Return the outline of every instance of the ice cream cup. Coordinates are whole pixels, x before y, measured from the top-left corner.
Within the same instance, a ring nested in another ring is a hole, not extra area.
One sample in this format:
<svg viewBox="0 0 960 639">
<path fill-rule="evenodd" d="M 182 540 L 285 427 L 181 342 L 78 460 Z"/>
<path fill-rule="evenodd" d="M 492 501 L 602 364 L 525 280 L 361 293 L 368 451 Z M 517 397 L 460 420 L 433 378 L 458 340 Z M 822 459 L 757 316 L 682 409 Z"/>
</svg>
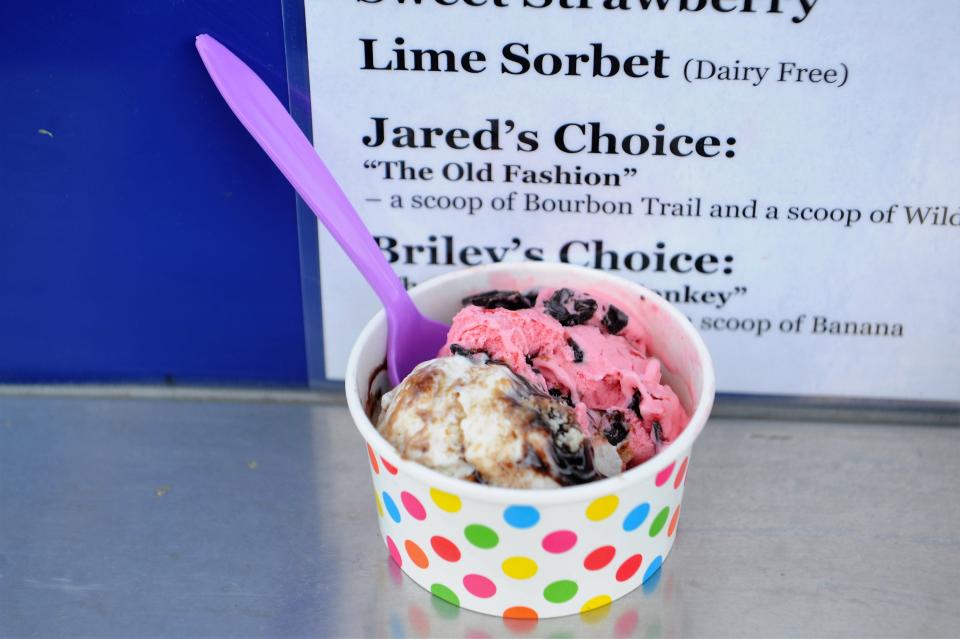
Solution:
<svg viewBox="0 0 960 639">
<path fill-rule="evenodd" d="M 702 340 L 688 319 L 667 301 L 646 288 L 601 271 L 553 263 L 507 263 L 460 270 L 427 281 L 410 291 L 419 308 L 431 318 L 448 322 L 461 307 L 462 297 L 492 289 L 527 289 L 535 287 L 564 287 L 602 292 L 621 303 L 632 317 L 643 323 L 650 337 L 651 352 L 663 362 L 666 378 L 692 417 L 682 434 L 655 457 L 621 475 L 584 485 L 546 490 L 507 489 L 461 481 L 403 459 L 373 426 L 366 410 L 386 382 L 383 372 L 387 327 L 382 311 L 365 326 L 350 354 L 344 383 L 349 409 L 364 440 L 374 486 L 375 511 L 387 552 L 411 579 L 436 596 L 461 607 L 491 615 L 535 619 L 586 612 L 605 605 L 634 590 L 658 571 L 676 539 L 684 484 L 693 444 L 705 425 L 713 402 L 715 385 L 712 361 Z"/>
</svg>

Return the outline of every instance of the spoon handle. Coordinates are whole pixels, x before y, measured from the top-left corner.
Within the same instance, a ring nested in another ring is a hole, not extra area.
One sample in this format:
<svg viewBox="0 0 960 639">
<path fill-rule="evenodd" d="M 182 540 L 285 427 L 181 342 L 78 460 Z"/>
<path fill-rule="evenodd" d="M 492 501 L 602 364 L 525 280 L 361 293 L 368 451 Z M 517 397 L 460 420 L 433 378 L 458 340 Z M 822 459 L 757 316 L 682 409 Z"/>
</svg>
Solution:
<svg viewBox="0 0 960 639">
<path fill-rule="evenodd" d="M 202 34 L 196 37 L 196 47 L 211 78 L 233 112 L 343 249 L 375 291 L 388 312 L 412 303 L 405 290 L 357 213 L 312 146 L 281 103 L 257 75 L 229 50 L 208 34 Z"/>
</svg>

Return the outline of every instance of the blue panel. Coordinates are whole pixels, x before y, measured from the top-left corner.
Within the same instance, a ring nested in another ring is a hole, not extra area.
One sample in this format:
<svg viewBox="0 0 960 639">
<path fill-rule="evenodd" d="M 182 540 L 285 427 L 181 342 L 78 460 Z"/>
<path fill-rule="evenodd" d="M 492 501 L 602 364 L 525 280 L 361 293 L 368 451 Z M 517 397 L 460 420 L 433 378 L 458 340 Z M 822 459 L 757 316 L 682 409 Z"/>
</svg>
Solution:
<svg viewBox="0 0 960 639">
<path fill-rule="evenodd" d="M 208 31 L 246 60 L 286 102 L 281 2 L 260 0 L 191 2 L 132 0 L 123 2 L 8 2 L 0 26 L 0 125 L 0 381 L 160 381 L 304 385 L 307 380 L 298 256 L 297 223 L 293 191 L 231 114 L 204 71 L 192 43 L 196 33 Z"/>
</svg>

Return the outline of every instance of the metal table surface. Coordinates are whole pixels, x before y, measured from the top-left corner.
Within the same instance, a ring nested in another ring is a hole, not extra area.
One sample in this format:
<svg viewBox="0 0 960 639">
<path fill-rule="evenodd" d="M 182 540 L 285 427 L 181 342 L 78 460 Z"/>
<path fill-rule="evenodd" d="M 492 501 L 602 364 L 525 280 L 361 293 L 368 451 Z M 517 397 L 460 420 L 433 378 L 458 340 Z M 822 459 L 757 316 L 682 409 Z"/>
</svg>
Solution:
<svg viewBox="0 0 960 639">
<path fill-rule="evenodd" d="M 695 447 L 676 546 L 660 572 L 640 590 L 590 615 L 535 622 L 510 622 L 453 608 L 411 583 L 390 561 L 379 537 L 363 443 L 340 402 L 208 401 L 0 396 L 0 636 L 9 637 L 480 637 L 879 636 L 960 636 L 960 428 L 940 427 L 713 419 Z"/>
</svg>

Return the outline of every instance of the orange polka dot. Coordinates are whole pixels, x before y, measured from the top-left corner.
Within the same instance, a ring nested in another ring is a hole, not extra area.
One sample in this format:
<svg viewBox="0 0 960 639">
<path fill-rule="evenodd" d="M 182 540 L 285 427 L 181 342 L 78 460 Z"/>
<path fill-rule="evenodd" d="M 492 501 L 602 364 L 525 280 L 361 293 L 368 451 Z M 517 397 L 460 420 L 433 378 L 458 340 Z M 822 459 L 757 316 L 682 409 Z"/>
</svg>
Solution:
<svg viewBox="0 0 960 639">
<path fill-rule="evenodd" d="M 422 569 L 426 569 L 429 564 L 429 560 L 424 552 L 416 543 L 411 540 L 406 540 L 404 545 L 407 553 L 414 565 Z"/>
<path fill-rule="evenodd" d="M 408 609 L 408 617 L 410 624 L 417 636 L 424 637 L 430 635 L 430 622 L 428 616 L 420 607 L 412 603 Z"/>
<path fill-rule="evenodd" d="M 370 462 L 372 467 L 375 474 L 379 474 L 380 471 L 376 456 L 371 446 L 367 443 L 367 449 Z"/>
<path fill-rule="evenodd" d="M 668 529 L 668 536 L 672 536 L 675 531 L 677 526 L 680 509 L 679 504 L 674 512 L 673 516 L 669 524 Z"/>
<path fill-rule="evenodd" d="M 503 620 L 503 624 L 506 628 L 510 636 L 519 636 L 526 635 L 536 630 L 539 623 L 537 619 L 522 619 L 505 617 Z"/>
<path fill-rule="evenodd" d="M 686 457 L 682 463 L 675 479 L 674 484 L 675 489 L 679 487 L 684 480 L 687 468 L 689 457 Z"/>
<path fill-rule="evenodd" d="M 506 609 L 502 614 L 503 618 L 538 620 L 538 615 L 536 611 L 528 607 L 520 606 L 515 606 Z"/>
</svg>

